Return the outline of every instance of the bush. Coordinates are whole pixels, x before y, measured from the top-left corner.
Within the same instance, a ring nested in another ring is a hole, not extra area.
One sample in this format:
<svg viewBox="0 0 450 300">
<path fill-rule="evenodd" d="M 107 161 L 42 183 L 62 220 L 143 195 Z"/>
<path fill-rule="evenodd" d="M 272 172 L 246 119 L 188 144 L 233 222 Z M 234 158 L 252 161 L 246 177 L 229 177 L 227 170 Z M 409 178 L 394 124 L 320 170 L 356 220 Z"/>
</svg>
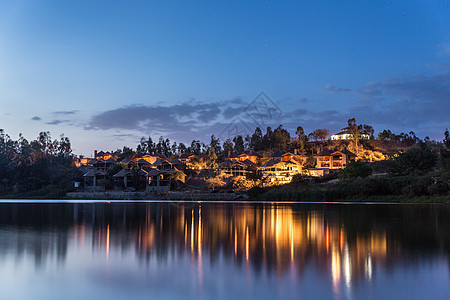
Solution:
<svg viewBox="0 0 450 300">
<path fill-rule="evenodd" d="M 410 148 L 405 152 L 401 154 L 394 160 L 394 164 L 393 168 L 391 172 L 396 175 L 420 174 L 424 174 L 434 169 L 437 163 L 438 159 L 438 155 L 425 143 L 421 142 L 417 147 Z"/>
<path fill-rule="evenodd" d="M 352 161 L 347 164 L 345 168 L 340 170 L 338 176 L 339 180 L 344 180 L 355 179 L 359 177 L 364 178 L 369 176 L 372 174 L 372 170 L 370 166 L 366 163 L 358 161 Z"/>
</svg>

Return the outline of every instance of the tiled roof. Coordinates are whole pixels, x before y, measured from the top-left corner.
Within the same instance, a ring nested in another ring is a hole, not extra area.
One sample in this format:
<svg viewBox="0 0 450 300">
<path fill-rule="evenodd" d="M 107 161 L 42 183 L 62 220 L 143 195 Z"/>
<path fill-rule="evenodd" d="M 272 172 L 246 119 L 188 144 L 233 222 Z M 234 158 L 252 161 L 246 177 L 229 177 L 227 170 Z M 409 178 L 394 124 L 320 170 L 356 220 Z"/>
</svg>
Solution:
<svg viewBox="0 0 450 300">
<path fill-rule="evenodd" d="M 173 165 L 183 165 L 185 164 L 178 159 L 176 159 L 171 162 Z"/>
<path fill-rule="evenodd" d="M 123 169 L 121 170 L 117 173 L 114 175 L 112 176 L 115 177 L 121 177 L 132 176 L 132 172 L 128 170 Z"/>
<path fill-rule="evenodd" d="M 92 169 L 90 170 L 82 176 L 85 177 L 90 177 L 99 176 L 103 176 L 107 174 L 105 171 L 101 170 L 94 170 Z"/>
<path fill-rule="evenodd" d="M 327 150 L 324 150 L 320 153 L 314 156 L 329 156 L 333 153 L 331 151 L 326 149 Z"/>
<path fill-rule="evenodd" d="M 140 159 L 136 161 L 138 164 L 151 165 L 151 163 L 150 163 L 144 159 L 140 158 L 142 159 Z"/>
</svg>

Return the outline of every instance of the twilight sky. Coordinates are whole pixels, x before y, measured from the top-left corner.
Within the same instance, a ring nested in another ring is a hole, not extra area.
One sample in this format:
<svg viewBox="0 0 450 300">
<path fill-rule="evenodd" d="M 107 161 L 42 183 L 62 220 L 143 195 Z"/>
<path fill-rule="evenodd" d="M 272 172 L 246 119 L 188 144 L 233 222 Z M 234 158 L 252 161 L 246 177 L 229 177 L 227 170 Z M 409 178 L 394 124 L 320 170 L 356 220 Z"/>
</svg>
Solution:
<svg viewBox="0 0 450 300">
<path fill-rule="evenodd" d="M 444 130 L 450 126 L 450 3 L 444 0 L 370 1 L 94 1 L 0 1 L 0 126 L 15 140 L 21 132 L 28 139 L 35 139 L 40 131 L 50 131 L 54 139 L 63 133 L 70 138 L 76 154 L 92 155 L 94 149 L 113 150 L 127 146 L 135 148 L 141 137 L 151 135 L 155 141 L 162 135 L 178 142 L 190 143 L 194 138 L 209 143 L 209 135 L 214 134 L 223 140 L 237 133 L 252 133 L 257 126 L 274 128 L 281 124 L 293 135 L 297 126 L 302 125 L 307 133 L 319 128 L 327 128 L 333 133 L 346 126 L 348 118 L 355 117 L 357 122 L 374 126 L 376 134 L 386 128 L 396 133 L 413 131 L 419 136 L 442 140 Z"/>
</svg>

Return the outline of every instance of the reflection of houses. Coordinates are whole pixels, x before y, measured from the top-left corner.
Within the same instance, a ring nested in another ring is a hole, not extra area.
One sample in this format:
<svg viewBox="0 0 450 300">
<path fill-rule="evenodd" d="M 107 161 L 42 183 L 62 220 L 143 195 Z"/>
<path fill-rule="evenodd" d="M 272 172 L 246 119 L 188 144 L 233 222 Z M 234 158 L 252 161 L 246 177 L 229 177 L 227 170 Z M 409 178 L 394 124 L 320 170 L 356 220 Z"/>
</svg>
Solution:
<svg viewBox="0 0 450 300">
<path fill-rule="evenodd" d="M 103 170 L 98 170 L 92 169 L 83 175 L 85 189 L 90 190 L 103 190 L 104 188 L 105 180 L 107 173 Z"/>
<path fill-rule="evenodd" d="M 331 140 L 351 140 L 353 139 L 353 135 L 349 132 L 348 128 L 343 128 L 342 131 L 335 134 L 331 135 Z M 366 140 L 370 139 L 370 135 L 360 132 L 359 135 L 359 139 L 366 139 Z"/>
<path fill-rule="evenodd" d="M 262 177 L 266 182 L 274 184 L 285 184 L 291 182 L 294 175 L 301 172 L 301 165 L 292 159 L 286 161 L 281 158 L 272 158 L 264 164 L 261 168 Z"/>
<path fill-rule="evenodd" d="M 316 168 L 322 168 L 337 169 L 344 168 L 348 162 L 356 158 L 355 154 L 345 149 L 341 151 L 335 151 L 325 150 L 315 156 L 317 161 Z"/>
</svg>

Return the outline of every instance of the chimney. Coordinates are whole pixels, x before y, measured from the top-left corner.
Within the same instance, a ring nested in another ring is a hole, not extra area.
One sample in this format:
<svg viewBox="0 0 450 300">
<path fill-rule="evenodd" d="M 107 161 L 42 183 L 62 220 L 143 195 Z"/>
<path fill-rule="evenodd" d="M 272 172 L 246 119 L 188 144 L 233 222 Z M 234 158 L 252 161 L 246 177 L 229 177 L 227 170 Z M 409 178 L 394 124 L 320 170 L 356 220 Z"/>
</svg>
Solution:
<svg viewBox="0 0 450 300">
<path fill-rule="evenodd" d="M 297 155 L 298 153 L 298 149 L 294 149 L 294 154 Z"/>
<path fill-rule="evenodd" d="M 97 150 L 94 150 L 94 158 L 98 157 L 97 156 Z"/>
</svg>

